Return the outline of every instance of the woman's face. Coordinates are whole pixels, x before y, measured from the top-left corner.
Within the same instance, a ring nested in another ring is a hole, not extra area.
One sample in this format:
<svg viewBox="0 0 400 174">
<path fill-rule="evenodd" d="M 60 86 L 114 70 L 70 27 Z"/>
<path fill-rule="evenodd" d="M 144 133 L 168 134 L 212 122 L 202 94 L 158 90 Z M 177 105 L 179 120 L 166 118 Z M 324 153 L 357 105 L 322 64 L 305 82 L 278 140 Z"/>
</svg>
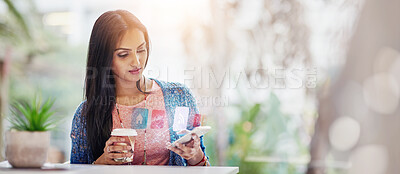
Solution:
<svg viewBox="0 0 400 174">
<path fill-rule="evenodd" d="M 147 54 L 146 43 L 143 32 L 137 29 L 131 29 L 126 32 L 118 43 L 113 55 L 112 67 L 112 71 L 114 75 L 115 80 L 118 82 L 135 82 L 139 80 L 142 76 L 143 70 L 146 63 Z"/>
</svg>

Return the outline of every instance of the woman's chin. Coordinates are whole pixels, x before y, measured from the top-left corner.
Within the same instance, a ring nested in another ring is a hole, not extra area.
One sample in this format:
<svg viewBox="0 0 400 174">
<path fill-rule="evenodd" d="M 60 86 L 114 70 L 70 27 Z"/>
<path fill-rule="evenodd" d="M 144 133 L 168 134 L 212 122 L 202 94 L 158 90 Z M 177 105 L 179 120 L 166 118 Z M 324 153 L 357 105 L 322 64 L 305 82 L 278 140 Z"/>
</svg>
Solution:
<svg viewBox="0 0 400 174">
<path fill-rule="evenodd" d="M 141 79 L 142 75 L 143 74 L 139 73 L 137 74 L 126 74 L 123 79 L 124 81 L 129 82 L 135 82 Z"/>
</svg>

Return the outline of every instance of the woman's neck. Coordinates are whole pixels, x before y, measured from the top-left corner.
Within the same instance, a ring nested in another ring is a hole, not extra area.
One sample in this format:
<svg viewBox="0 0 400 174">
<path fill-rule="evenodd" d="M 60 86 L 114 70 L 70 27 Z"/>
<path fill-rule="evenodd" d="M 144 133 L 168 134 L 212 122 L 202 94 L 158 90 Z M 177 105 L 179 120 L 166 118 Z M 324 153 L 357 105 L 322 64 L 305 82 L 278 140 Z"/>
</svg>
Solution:
<svg viewBox="0 0 400 174">
<path fill-rule="evenodd" d="M 116 83 L 116 97 L 117 97 L 116 101 L 118 104 L 127 105 L 133 105 L 139 103 L 139 102 L 144 100 L 145 96 L 144 94 L 137 89 L 136 82 L 122 82 L 117 80 Z M 140 87 L 143 92 L 147 92 L 151 89 L 152 85 L 151 80 L 144 77 L 140 80 Z"/>
</svg>

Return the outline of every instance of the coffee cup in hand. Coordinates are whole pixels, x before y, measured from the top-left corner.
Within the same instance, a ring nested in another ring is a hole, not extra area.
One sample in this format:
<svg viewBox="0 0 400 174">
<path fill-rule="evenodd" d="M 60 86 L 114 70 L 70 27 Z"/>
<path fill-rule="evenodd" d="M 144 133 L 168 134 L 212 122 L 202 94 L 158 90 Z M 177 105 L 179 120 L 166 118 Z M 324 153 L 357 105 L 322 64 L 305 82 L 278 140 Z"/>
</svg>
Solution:
<svg viewBox="0 0 400 174">
<path fill-rule="evenodd" d="M 135 129 L 120 128 L 116 128 L 118 129 L 114 129 L 111 133 L 111 136 L 121 137 L 128 138 L 131 146 L 132 148 L 131 152 L 133 152 L 134 151 L 135 139 L 137 135 L 137 133 Z M 129 157 L 118 158 L 114 158 L 114 161 L 119 162 L 127 163 L 128 162 L 132 162 L 133 160 L 133 155 Z M 129 144 L 125 143 L 117 143 L 115 145 L 126 146 L 130 145 Z M 118 153 L 129 153 L 128 149 L 123 151 L 119 152 L 115 152 Z"/>
</svg>

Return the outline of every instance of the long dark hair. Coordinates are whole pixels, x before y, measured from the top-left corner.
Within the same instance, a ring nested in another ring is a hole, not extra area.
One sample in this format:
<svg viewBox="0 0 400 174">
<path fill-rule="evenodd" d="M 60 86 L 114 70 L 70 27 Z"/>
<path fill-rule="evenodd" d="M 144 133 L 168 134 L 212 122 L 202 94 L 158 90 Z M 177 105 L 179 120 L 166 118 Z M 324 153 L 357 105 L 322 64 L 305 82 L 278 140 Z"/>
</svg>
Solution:
<svg viewBox="0 0 400 174">
<path fill-rule="evenodd" d="M 86 123 L 86 136 L 93 155 L 93 159 L 95 160 L 103 154 L 103 150 L 106 142 L 109 139 L 112 127 L 112 111 L 114 108 L 116 101 L 115 82 L 111 68 L 112 66 L 113 53 L 116 47 L 118 42 L 127 30 L 135 28 L 143 32 L 146 43 L 147 55 L 145 66 L 146 67 L 149 54 L 149 36 L 146 28 L 139 20 L 139 19 L 129 12 L 124 10 L 117 10 L 103 13 L 96 21 L 93 27 L 89 43 L 87 65 L 85 81 L 85 93 L 86 103 L 83 112 Z M 139 80 L 137 83 L 137 87 L 141 92 Z"/>
</svg>

